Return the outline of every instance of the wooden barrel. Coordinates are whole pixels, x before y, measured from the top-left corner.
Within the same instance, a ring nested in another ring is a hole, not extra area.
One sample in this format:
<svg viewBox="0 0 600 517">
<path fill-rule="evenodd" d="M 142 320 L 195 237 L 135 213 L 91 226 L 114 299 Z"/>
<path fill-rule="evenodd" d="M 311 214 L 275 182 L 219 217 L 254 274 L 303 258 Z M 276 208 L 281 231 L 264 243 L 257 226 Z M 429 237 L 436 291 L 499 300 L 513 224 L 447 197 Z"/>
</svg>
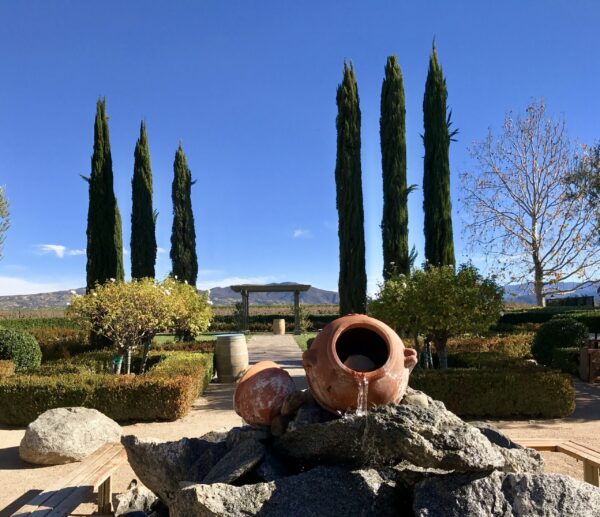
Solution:
<svg viewBox="0 0 600 517">
<path fill-rule="evenodd" d="M 285 319 L 274 319 L 273 321 L 272 328 L 273 334 L 278 335 L 284 335 L 285 333 Z"/>
<path fill-rule="evenodd" d="M 226 334 L 217 336 L 217 341 L 215 349 L 215 362 L 219 383 L 234 383 L 237 379 L 249 366 L 248 353 L 246 341 L 244 334 Z"/>
</svg>

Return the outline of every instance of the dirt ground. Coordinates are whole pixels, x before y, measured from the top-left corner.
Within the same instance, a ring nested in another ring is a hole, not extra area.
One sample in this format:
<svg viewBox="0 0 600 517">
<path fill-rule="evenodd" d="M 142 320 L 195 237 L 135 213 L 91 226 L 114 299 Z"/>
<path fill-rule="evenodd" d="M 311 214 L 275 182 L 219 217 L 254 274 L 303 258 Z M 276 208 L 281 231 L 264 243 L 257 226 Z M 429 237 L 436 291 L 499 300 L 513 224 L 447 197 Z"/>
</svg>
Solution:
<svg viewBox="0 0 600 517">
<path fill-rule="evenodd" d="M 0 517 L 9 515 L 55 480 L 68 474 L 78 466 L 73 464 L 45 467 L 35 467 L 22 462 L 18 455 L 18 447 L 24 432 L 23 428 L 0 427 Z M 199 436 L 211 430 L 225 430 L 243 423 L 232 409 L 233 385 L 211 384 L 203 396 L 199 398 L 187 416 L 175 422 L 143 423 L 123 426 L 123 434 L 134 434 L 140 437 L 150 437 L 168 440 L 177 440 L 183 437 Z M 490 422 L 516 441 L 520 438 L 563 438 L 579 441 L 600 450 L 600 387 L 577 382 L 577 409 L 570 418 L 551 420 L 504 421 Z M 274 360 L 289 370 L 299 388 L 307 387 L 301 364 L 300 351 L 291 336 L 258 336 L 253 338 L 249 344 L 251 362 L 266 359 Z M 547 471 L 567 474 L 582 480 L 582 465 L 575 460 L 559 453 L 543 453 Z M 131 480 L 137 477 L 128 465 L 124 464 L 113 479 L 113 486 L 116 493 L 124 491 Z M 93 497 L 90 493 L 89 503 L 80 506 L 72 515 L 90 515 L 94 510 Z"/>
</svg>

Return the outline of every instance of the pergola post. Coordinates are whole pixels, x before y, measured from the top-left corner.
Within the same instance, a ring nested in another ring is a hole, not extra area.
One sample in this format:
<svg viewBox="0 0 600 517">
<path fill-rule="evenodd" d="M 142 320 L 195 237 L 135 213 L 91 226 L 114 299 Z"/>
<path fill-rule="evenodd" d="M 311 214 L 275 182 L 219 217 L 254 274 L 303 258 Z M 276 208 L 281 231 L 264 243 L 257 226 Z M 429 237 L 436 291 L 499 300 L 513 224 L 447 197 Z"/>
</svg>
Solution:
<svg viewBox="0 0 600 517">
<path fill-rule="evenodd" d="M 300 325 L 300 307 L 299 305 L 300 293 L 297 289 L 294 292 L 294 334 L 301 334 Z"/>
<path fill-rule="evenodd" d="M 243 306 L 243 310 L 242 331 L 247 332 L 249 329 L 249 293 L 247 290 L 243 290 L 241 294 L 242 294 Z"/>
</svg>

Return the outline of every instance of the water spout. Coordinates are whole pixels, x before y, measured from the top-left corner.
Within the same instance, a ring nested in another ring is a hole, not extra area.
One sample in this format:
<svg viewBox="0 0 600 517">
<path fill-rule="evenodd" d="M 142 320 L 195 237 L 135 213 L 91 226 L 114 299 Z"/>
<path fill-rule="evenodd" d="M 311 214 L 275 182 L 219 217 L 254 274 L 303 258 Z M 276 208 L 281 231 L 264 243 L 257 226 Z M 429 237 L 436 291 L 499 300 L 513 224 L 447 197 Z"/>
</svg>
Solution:
<svg viewBox="0 0 600 517">
<path fill-rule="evenodd" d="M 358 391 L 358 395 L 356 413 L 357 416 L 364 416 L 367 414 L 368 406 L 368 379 L 364 375 L 359 377 Z"/>
</svg>

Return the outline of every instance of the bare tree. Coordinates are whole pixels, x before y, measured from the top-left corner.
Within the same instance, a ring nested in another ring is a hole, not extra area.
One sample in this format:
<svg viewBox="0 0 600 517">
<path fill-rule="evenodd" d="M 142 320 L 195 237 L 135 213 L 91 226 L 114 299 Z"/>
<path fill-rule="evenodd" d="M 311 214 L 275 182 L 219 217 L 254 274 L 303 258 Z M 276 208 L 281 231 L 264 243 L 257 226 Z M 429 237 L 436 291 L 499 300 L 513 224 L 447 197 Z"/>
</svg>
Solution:
<svg viewBox="0 0 600 517">
<path fill-rule="evenodd" d="M 491 270 L 510 282 L 533 281 L 537 305 L 544 305 L 544 294 L 568 291 L 557 287 L 558 283 L 568 280 L 589 282 L 600 262 L 600 249 L 594 236 L 595 222 L 594 210 L 588 205 L 585 193 L 570 180 L 578 157 L 566 133 L 564 120 L 556 121 L 547 117 L 544 102 L 532 101 L 523 115 L 506 114 L 501 135 L 496 137 L 489 131 L 487 138 L 472 145 L 469 151 L 477 164 L 475 169 L 462 174 L 463 202 L 469 217 L 466 227 L 471 249 L 481 250 L 486 257 Z"/>
<path fill-rule="evenodd" d="M 9 217 L 9 207 L 8 202 L 5 195 L 4 187 L 0 185 L 0 260 L 2 257 L 3 247 L 5 235 L 9 227 L 10 222 Z"/>
</svg>

